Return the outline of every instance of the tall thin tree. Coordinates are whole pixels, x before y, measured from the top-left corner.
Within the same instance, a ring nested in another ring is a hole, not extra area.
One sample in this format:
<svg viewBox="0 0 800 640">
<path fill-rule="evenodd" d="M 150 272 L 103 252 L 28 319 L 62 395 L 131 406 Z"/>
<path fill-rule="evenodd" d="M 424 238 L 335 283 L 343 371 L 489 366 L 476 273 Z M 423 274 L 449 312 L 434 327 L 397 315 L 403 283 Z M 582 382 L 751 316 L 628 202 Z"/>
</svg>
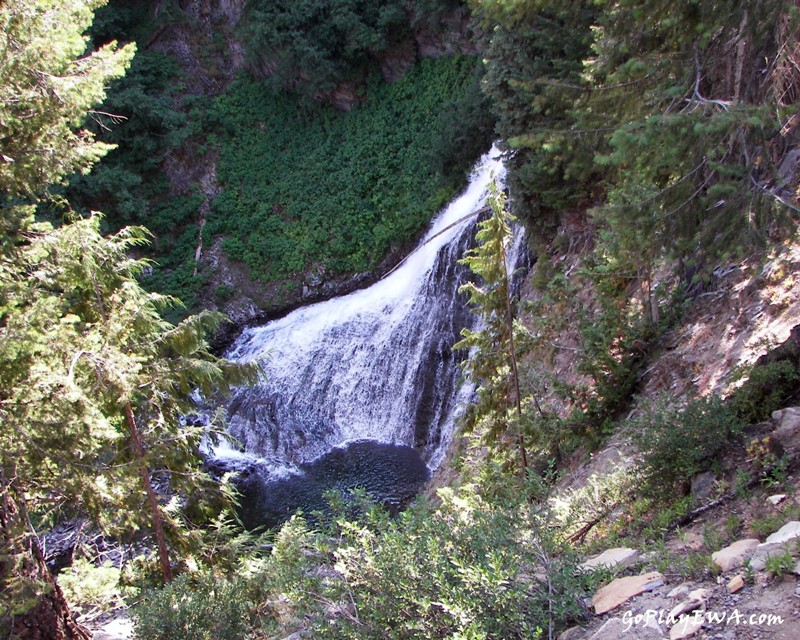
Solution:
<svg viewBox="0 0 800 640">
<path fill-rule="evenodd" d="M 520 427 L 522 405 L 514 330 L 514 308 L 511 293 L 511 279 L 506 248 L 511 236 L 510 222 L 514 219 L 507 211 L 505 197 L 495 183 L 491 187 L 490 205 L 491 215 L 480 223 L 476 238 L 477 244 L 462 261 L 479 278 L 479 282 L 469 282 L 461 287 L 461 291 L 467 293 L 474 312 L 480 317 L 482 326 L 476 330 L 464 329 L 456 348 L 475 350 L 466 363 L 466 368 L 479 387 L 477 414 L 485 416 L 488 426 L 485 437 L 493 443 L 512 430 L 517 443 L 521 473 L 525 475 L 528 464 L 524 437 Z"/>
</svg>

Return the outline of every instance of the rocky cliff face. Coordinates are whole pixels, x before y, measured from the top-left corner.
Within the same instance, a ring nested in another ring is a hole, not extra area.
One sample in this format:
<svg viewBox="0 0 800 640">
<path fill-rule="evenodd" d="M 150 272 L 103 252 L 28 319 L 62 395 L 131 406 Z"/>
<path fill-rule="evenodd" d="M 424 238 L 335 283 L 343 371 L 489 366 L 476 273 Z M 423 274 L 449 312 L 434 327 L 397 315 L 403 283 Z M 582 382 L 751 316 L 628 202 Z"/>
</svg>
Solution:
<svg viewBox="0 0 800 640">
<path fill-rule="evenodd" d="M 231 80 L 244 64 L 244 49 L 235 36 L 234 31 L 241 18 L 246 0 L 183 0 L 178 4 L 186 19 L 179 22 L 170 21 L 168 25 L 154 33 L 146 45 L 175 57 L 184 68 L 188 93 L 202 95 L 219 93 Z M 161 10 L 159 2 L 152 10 L 157 17 Z"/>
</svg>

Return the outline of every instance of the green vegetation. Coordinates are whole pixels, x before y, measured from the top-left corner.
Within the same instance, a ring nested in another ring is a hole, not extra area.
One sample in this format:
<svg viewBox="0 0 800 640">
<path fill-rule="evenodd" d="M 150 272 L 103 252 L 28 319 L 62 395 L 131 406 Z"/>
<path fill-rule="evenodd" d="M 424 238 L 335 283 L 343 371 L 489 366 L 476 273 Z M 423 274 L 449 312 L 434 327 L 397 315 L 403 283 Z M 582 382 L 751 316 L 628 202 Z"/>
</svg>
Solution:
<svg viewBox="0 0 800 640">
<path fill-rule="evenodd" d="M 717 398 L 636 402 L 646 363 L 716 265 L 758 244 L 784 237 L 799 209 L 797 172 L 800 16 L 795 6 L 778 0 L 602 2 L 583 0 L 474 0 L 485 41 L 485 66 L 466 54 L 419 61 L 417 47 L 465 11 L 456 0 L 248 2 L 238 33 L 244 37 L 251 69 L 227 85 L 215 63 L 225 31 L 202 56 L 219 94 L 198 95 L 177 59 L 146 45 L 166 29 L 193 26 L 183 3 L 114 2 L 85 34 L 102 2 L 12 0 L 0 5 L 0 214 L 0 636 L 83 639 L 44 563 L 35 530 L 80 513 L 119 539 L 148 535 L 156 552 L 121 571 L 80 561 L 61 579 L 65 593 L 89 606 L 105 606 L 135 592 L 138 638 L 273 638 L 304 629 L 325 638 L 548 638 L 583 617 L 582 599 L 602 576 L 577 572 L 573 546 L 600 532 L 663 543 L 664 534 L 693 515 L 686 480 L 707 469 L 721 470 L 723 454 L 744 428 L 796 396 L 797 353 L 758 365 L 726 403 Z M 481 385 L 467 421 L 483 439 L 459 464 L 477 479 L 474 486 L 442 490 L 435 505 L 422 499 L 395 517 L 358 496 L 334 497 L 338 514 L 311 527 L 299 517 L 261 538 L 242 533 L 227 511 L 232 502 L 201 468 L 197 450 L 204 429 L 182 423 L 193 390 L 215 394 L 256 374 L 213 357 L 204 338 L 222 319 L 206 312 L 173 324 L 164 318 L 179 308 L 171 292 L 226 303 L 238 290 L 218 283 L 194 261 L 196 246 L 220 240 L 227 257 L 247 265 L 253 277 L 288 290 L 310 273 L 340 274 L 373 269 L 389 252 L 405 248 L 463 181 L 466 169 L 492 139 L 494 122 L 508 153 L 512 209 L 564 264 L 540 250 L 536 300 L 520 319 L 509 295 L 504 251 L 509 218 L 499 193 L 465 262 L 481 280 L 464 288 L 485 324 L 457 345 L 475 351 L 466 371 Z M 640 466 L 621 469 L 551 502 L 548 489 L 566 456 L 598 447 L 633 406 L 638 411 L 628 423 Z M 718 480 L 727 497 L 786 483 L 789 461 L 768 437 L 747 446 L 747 467 Z M 655 560 L 681 574 L 709 573 L 709 555 L 744 525 L 732 519 L 722 528 L 704 530 L 704 552 L 678 562 L 664 553 Z M 569 380 L 554 379 L 546 368 L 567 349 L 573 353 Z M 749 524 L 755 532 L 774 530 L 786 513 Z M 788 556 L 775 558 L 766 568 L 778 576 L 791 567 Z M 139 41 L 141 53 L 135 58 L 115 41 Z M 159 259 L 160 268 L 141 258 L 143 251 Z M 333 109 L 337 93 L 350 112 Z M 584 243 L 580 264 L 573 243 Z"/>
<path fill-rule="evenodd" d="M 300 628 L 309 629 L 312 636 L 338 639 L 550 637 L 585 616 L 580 597 L 596 584 L 598 577 L 575 570 L 575 559 L 569 549 L 557 540 L 519 494 L 505 505 L 487 501 L 477 487 L 467 487 L 459 491 L 442 490 L 438 508 L 420 501 L 396 518 L 359 497 L 352 508 L 317 531 L 310 531 L 301 519 L 292 520 L 277 534 L 271 555 L 239 569 L 235 578 L 187 577 L 144 599 L 135 610 L 138 637 L 145 640 L 173 637 L 198 639 L 251 637 L 241 631 L 244 624 L 252 634 L 285 635 Z"/>
<path fill-rule="evenodd" d="M 59 385 L 55 379 L 59 372 L 68 373 L 61 358 L 73 359 L 83 346 L 62 338 L 73 336 L 80 322 L 81 304 L 93 289 L 86 279 L 63 291 L 61 284 L 84 271 L 81 264 L 66 260 L 55 273 L 46 268 L 55 248 L 68 249 L 47 226 L 34 224 L 35 202 L 43 197 L 49 184 L 60 183 L 69 172 L 85 171 L 109 149 L 80 128 L 88 110 L 102 99 L 107 81 L 124 73 L 133 53 L 133 47 L 118 49 L 114 43 L 77 61 L 85 53 L 86 41 L 82 34 L 92 20 L 93 8 L 101 3 L 66 1 L 45 4 L 29 1 L 17 0 L 0 5 L 2 57 L 0 61 L 0 139 L 3 145 L 0 166 L 0 360 L 0 422 L 0 556 L 0 634 L 20 637 L 22 628 L 76 638 L 77 628 L 68 616 L 66 604 L 44 564 L 30 521 L 30 512 L 39 506 L 59 504 L 64 475 L 52 456 L 88 438 L 81 428 L 81 414 L 90 413 L 70 391 L 71 376 L 63 375 Z M 53 443 L 61 433 L 53 427 L 67 417 L 64 441 Z M 85 255 L 89 268 L 96 255 Z M 81 250 L 80 245 L 71 249 L 73 256 Z"/>
<path fill-rule="evenodd" d="M 508 2 L 477 2 L 489 24 L 496 27 L 489 50 L 488 90 L 498 108 L 501 126 L 515 151 L 510 184 L 521 184 L 525 194 L 535 194 L 520 203 L 520 216 L 541 232 L 553 231 L 552 211 L 598 205 L 595 218 L 612 232 L 614 239 L 648 262 L 660 254 L 689 261 L 699 244 L 704 253 L 731 250 L 736 243 L 761 238 L 785 209 L 779 205 L 783 197 L 769 186 L 778 176 L 784 138 L 793 136 L 793 127 L 786 128 L 797 92 L 792 55 L 785 44 L 796 38 L 797 15 L 780 1 L 759 3 L 743 0 L 719 12 L 714 2 L 587 3 L 519 0 Z M 513 45 L 528 32 L 540 34 L 535 43 L 520 47 Z"/>
<path fill-rule="evenodd" d="M 85 558 L 74 558 L 70 567 L 59 574 L 58 583 L 69 603 L 78 603 L 78 610 L 73 606 L 73 611 L 82 614 L 97 610 L 102 611 L 114 608 L 124 602 L 125 589 L 120 586 L 122 570 L 107 561 L 100 565 L 96 565 Z"/>
<path fill-rule="evenodd" d="M 183 97 L 179 67 L 175 60 L 164 53 L 144 50 L 135 57 L 128 73 L 109 87 L 109 95 L 102 107 L 103 112 L 114 116 L 98 116 L 93 128 L 101 139 L 117 146 L 90 174 L 72 176 L 67 196 L 80 208 L 108 211 L 105 228 L 112 231 L 129 224 L 145 225 L 154 235 L 156 242 L 149 252 L 159 262 L 155 275 L 142 281 L 151 290 L 178 296 L 192 304 L 205 280 L 194 273 L 194 252 L 197 240 L 198 211 L 203 198 L 197 185 L 189 186 L 185 193 L 172 193 L 162 167 L 167 158 L 197 151 L 197 136 L 207 124 L 203 117 L 205 98 Z M 127 30 L 117 27 L 126 35 Z"/>
<path fill-rule="evenodd" d="M 100 214 L 84 218 L 69 213 L 59 227 L 35 220 L 36 205 L 45 201 L 63 208 L 68 203 L 47 189 L 62 182 L 70 171 L 87 171 L 109 148 L 81 126 L 89 110 L 103 98 L 107 81 L 124 73 L 134 47 L 117 48 L 115 42 L 87 55 L 84 33 L 99 2 L 32 2 L 17 0 L 0 7 L 3 30 L 2 87 L 4 108 L 0 117 L 4 153 L 0 170 L 0 202 L 4 232 L 0 250 L 0 505 L 0 635 L 12 637 L 84 638 L 68 613 L 62 594 L 46 568 L 33 523 L 49 526 L 63 514 L 85 513 L 107 532 L 122 534 L 151 529 L 155 537 L 162 579 L 170 580 L 172 567 L 167 536 L 187 550 L 202 537 L 177 501 L 169 510 L 160 505 L 151 481 L 155 471 L 166 472 L 177 497 L 191 494 L 198 505 L 219 489 L 201 469 L 196 453 L 202 430 L 182 427 L 180 417 L 192 404 L 188 396 L 196 388 L 212 394 L 251 377 L 254 372 L 211 356 L 204 335 L 218 326 L 222 318 L 213 312 L 194 316 L 176 326 L 162 319 L 160 312 L 177 301 L 142 289 L 136 280 L 148 263 L 129 257 L 132 250 L 148 241 L 145 230 L 133 226 L 106 238 L 99 233 Z"/>
<path fill-rule="evenodd" d="M 507 150 L 508 181 L 512 212 L 525 222 L 539 244 L 551 238 L 563 211 L 583 205 L 599 178 L 598 168 L 593 164 L 594 148 L 602 134 L 584 127 L 578 121 L 581 93 L 584 60 L 591 55 L 592 29 L 597 13 L 596 3 L 584 1 L 550 2 L 511 2 L 475 1 L 477 11 L 491 37 L 485 53 L 486 75 L 483 87 L 498 118 L 497 132 Z"/>
<path fill-rule="evenodd" d="M 797 563 L 790 550 L 786 550 L 781 553 L 767 557 L 765 563 L 765 571 L 770 574 L 777 577 L 781 577 L 785 574 L 789 574 L 793 573 Z"/>
<path fill-rule="evenodd" d="M 314 265 L 335 272 L 363 271 L 375 266 L 391 247 L 401 247 L 424 228 L 432 213 L 447 202 L 477 152 L 489 146 L 488 138 L 473 140 L 470 156 L 456 157 L 450 141 L 440 141 L 439 132 L 445 123 L 462 112 L 449 113 L 466 99 L 477 80 L 474 58 L 452 57 L 422 62 L 393 84 L 372 83 L 368 101 L 347 114 L 323 104 L 301 106 L 296 97 L 266 92 L 263 83 L 242 79 L 216 100 L 211 116 L 225 127 L 226 135 L 220 135 L 218 175 L 223 190 L 213 204 L 205 234 L 224 237 L 223 247 L 229 257 L 247 263 L 254 275 L 265 280 L 288 278 Z M 445 180 L 436 167 L 449 166 L 451 179 Z M 453 173 L 453 164 L 462 169 Z"/>
<path fill-rule="evenodd" d="M 385 83 L 375 70 L 365 75 L 359 91 L 363 102 L 348 113 L 282 89 L 274 80 L 258 80 L 246 73 L 217 97 L 187 95 L 186 80 L 175 59 L 159 51 L 145 50 L 136 57 L 128 74 L 111 86 L 102 111 L 122 118 L 98 117 L 97 136 L 118 146 L 90 175 L 72 177 L 69 197 L 82 208 L 105 210 L 110 231 L 127 224 L 145 224 L 157 239 L 149 253 L 157 263 L 151 275 L 143 281 L 149 289 L 182 297 L 192 309 L 212 273 L 198 269 L 195 259 L 201 211 L 213 195 L 200 185 L 192 164 L 216 164 L 220 194 L 213 200 L 202 238 L 207 247 L 220 236 L 227 257 L 246 263 L 255 279 L 273 281 L 295 278 L 311 267 L 333 273 L 364 271 L 374 267 L 393 248 L 402 247 L 418 234 L 433 214 L 463 185 L 468 168 L 492 142 L 493 116 L 480 90 L 481 68 L 475 56 L 450 56 L 414 64 L 397 82 Z M 146 9 L 138 18 L 114 7 L 114 21 L 108 11 L 94 31 L 95 39 L 139 37 L 153 29 Z M 167 160 L 180 175 L 178 190 L 170 186 L 163 171 Z M 353 50 L 351 60 L 359 60 L 367 53 Z M 273 2 L 258 11 L 279 10 Z"/>
<path fill-rule="evenodd" d="M 527 471 L 527 454 L 521 425 L 522 409 L 514 321 L 514 302 L 511 298 L 511 275 L 508 271 L 508 259 L 506 246 L 511 240 L 511 224 L 514 219 L 506 212 L 505 197 L 493 183 L 490 198 L 491 215 L 480 223 L 476 238 L 477 247 L 470 250 L 462 260 L 479 279 L 478 283 L 470 282 L 462 286 L 460 292 L 468 294 L 472 311 L 480 317 L 483 326 L 479 330 L 462 329 L 462 339 L 453 348 L 474 350 L 472 357 L 465 361 L 465 368 L 478 387 L 478 398 L 466 421 L 466 428 L 480 427 L 484 442 L 495 443 L 511 437 L 517 440 L 520 467 L 523 477 Z"/>
<path fill-rule="evenodd" d="M 630 431 L 641 455 L 641 493 L 669 501 L 674 498 L 676 485 L 712 468 L 720 453 L 734 444 L 741 433 L 743 426 L 731 408 L 718 397 L 708 399 L 695 399 L 681 409 L 677 409 L 673 398 L 663 398 L 653 404 L 640 406 L 641 415 L 629 423 Z"/>
<path fill-rule="evenodd" d="M 159 640 L 169 638 L 180 638 L 184 640 L 241 640 L 248 637 L 250 622 L 249 607 L 255 608 L 256 603 L 247 601 L 249 585 L 242 579 L 225 579 L 208 573 L 195 572 L 180 575 L 165 588 L 147 593 L 134 611 L 136 626 L 135 637 L 139 640 Z"/>
<path fill-rule="evenodd" d="M 768 419 L 774 411 L 788 406 L 797 393 L 800 382 L 800 369 L 795 361 L 785 359 L 752 367 L 746 377 L 746 381 L 733 393 L 730 401 L 734 411 L 747 424 L 757 423 Z"/>
<path fill-rule="evenodd" d="M 440 30 L 439 17 L 463 5 L 459 0 L 392 0 L 385 2 L 370 0 L 337 0 L 326 2 L 315 0 L 249 0 L 240 32 L 252 66 L 257 70 L 268 69 L 284 87 L 314 98 L 329 94 L 345 84 L 357 92 L 366 78 L 379 69 L 380 63 L 393 55 L 406 58 L 406 66 L 417 60 L 413 39 L 414 29 L 423 24 L 434 33 Z"/>
</svg>

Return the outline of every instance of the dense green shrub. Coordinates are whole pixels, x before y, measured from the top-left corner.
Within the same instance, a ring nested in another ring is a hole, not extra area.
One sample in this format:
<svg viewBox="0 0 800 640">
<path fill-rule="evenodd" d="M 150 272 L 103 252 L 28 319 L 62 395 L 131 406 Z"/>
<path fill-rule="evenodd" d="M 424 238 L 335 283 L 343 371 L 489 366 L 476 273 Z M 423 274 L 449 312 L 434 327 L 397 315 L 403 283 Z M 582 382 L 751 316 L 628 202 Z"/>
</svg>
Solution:
<svg viewBox="0 0 800 640">
<path fill-rule="evenodd" d="M 183 640 L 240 640 L 246 636 L 250 627 L 248 594 L 241 581 L 225 579 L 209 574 L 181 574 L 164 588 L 146 593 L 139 604 L 132 610 L 135 623 L 135 639 L 140 640 L 170 640 L 179 638 Z"/>
<path fill-rule="evenodd" d="M 800 390 L 800 371 L 797 366 L 792 360 L 787 359 L 753 367 L 750 371 L 745 382 L 731 396 L 730 401 L 732 408 L 743 422 L 747 424 L 752 424 L 769 419 L 772 412 L 785 407 Z"/>
<path fill-rule="evenodd" d="M 575 571 L 575 558 L 548 533 L 519 492 L 507 504 L 489 503 L 472 487 L 459 491 L 441 490 L 442 503 L 434 509 L 422 502 L 392 520 L 375 516 L 339 523 L 340 541 L 335 552 L 337 570 L 343 575 L 340 599 L 348 593 L 357 616 L 344 616 L 334 620 L 321 618 L 319 628 L 328 638 L 537 638 L 551 626 L 554 632 L 584 615 L 580 601 L 594 578 Z"/>
<path fill-rule="evenodd" d="M 661 398 L 651 403 L 644 403 L 640 409 L 642 413 L 629 423 L 633 439 L 639 450 L 643 485 L 646 492 L 659 495 L 668 500 L 674 499 L 674 489 L 677 483 L 687 481 L 696 474 L 710 469 L 721 453 L 734 442 L 743 427 L 732 408 L 718 397 L 693 399 L 683 409 L 676 406 L 674 398 Z"/>
<path fill-rule="evenodd" d="M 465 152 L 472 154 L 489 147 L 490 131 L 482 126 L 483 136 L 464 148 L 448 140 L 450 151 L 443 154 L 431 144 L 439 138 L 443 109 L 455 109 L 466 99 L 475 103 L 475 58 L 451 57 L 422 62 L 392 85 L 378 81 L 371 85 L 367 102 L 347 114 L 323 104 L 301 105 L 297 98 L 283 93 L 271 94 L 263 83 L 245 79 L 234 84 L 213 106 L 215 118 L 230 128 L 230 135 L 221 139 L 218 176 L 223 188 L 208 219 L 207 234 L 224 236 L 223 248 L 230 258 L 248 263 L 254 275 L 269 280 L 291 277 L 315 262 L 332 271 L 344 272 L 370 269 L 391 247 L 401 246 L 424 228 L 432 214 L 447 201 L 475 158 L 453 155 Z M 448 181 L 436 168 L 447 166 Z"/>
<path fill-rule="evenodd" d="M 555 540 L 518 492 L 506 492 L 504 502 L 491 504 L 472 486 L 458 491 L 443 490 L 439 507 L 420 501 L 395 518 L 360 494 L 339 502 L 340 516 L 321 523 L 319 533 L 310 532 L 300 518 L 291 519 L 277 535 L 269 555 L 261 560 L 244 558 L 237 579 L 222 579 L 204 575 L 180 577 L 164 589 L 150 593 L 134 610 L 139 640 L 242 638 L 265 635 L 279 638 L 303 628 L 313 637 L 337 639 L 444 638 L 538 638 L 550 628 L 555 632 L 583 616 L 582 597 L 595 586 L 596 577 L 576 571 L 576 559 L 569 550 Z"/>
</svg>

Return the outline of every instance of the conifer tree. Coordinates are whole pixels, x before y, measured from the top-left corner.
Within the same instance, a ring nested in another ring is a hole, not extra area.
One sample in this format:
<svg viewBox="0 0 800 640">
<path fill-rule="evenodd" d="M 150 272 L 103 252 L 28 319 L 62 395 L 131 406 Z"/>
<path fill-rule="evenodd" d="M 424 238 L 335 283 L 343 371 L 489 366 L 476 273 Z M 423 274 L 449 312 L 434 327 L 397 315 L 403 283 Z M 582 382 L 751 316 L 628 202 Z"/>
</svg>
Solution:
<svg viewBox="0 0 800 640">
<path fill-rule="evenodd" d="M 29 244 L 29 235 L 33 230 L 34 204 L 48 185 L 60 182 L 68 173 L 87 170 L 107 149 L 81 127 L 88 111 L 102 99 L 107 80 L 122 75 L 133 53 L 132 47 L 117 49 L 115 42 L 86 56 L 86 38 L 82 35 L 91 23 L 93 12 L 103 2 L 11 0 L 0 4 L 0 208 L 0 360 L 0 417 L 2 438 L 0 472 L 0 632 L 13 637 L 72 638 L 88 637 L 72 620 L 62 595 L 47 570 L 35 533 L 31 530 L 28 503 L 33 492 L 51 500 L 48 490 L 33 483 L 25 471 L 34 467 L 46 473 L 48 451 L 42 447 L 40 424 L 14 419 L 20 409 L 34 409 L 33 402 L 44 401 L 38 408 L 44 412 L 50 398 L 20 397 L 20 393 L 34 394 L 44 390 L 31 384 L 30 373 L 47 367 L 36 360 L 53 345 L 33 327 L 19 326 L 24 335 L 13 335 L 8 327 L 21 312 L 19 296 L 36 296 L 39 283 L 29 281 L 19 255 Z M 69 326 L 56 315 L 48 315 L 54 326 Z M 23 457 L 15 444 L 24 442 L 31 457 Z M 70 443 L 68 438 L 58 450 L 68 455 Z M 38 305 L 43 318 L 52 312 L 45 305 Z"/>
<path fill-rule="evenodd" d="M 488 46 L 483 54 L 486 67 L 483 88 L 497 116 L 496 132 L 506 153 L 511 212 L 523 221 L 536 242 L 548 242 L 559 222 L 560 213 L 585 201 L 598 177 L 592 162 L 597 133 L 580 129 L 577 123 L 577 113 L 582 101 L 581 77 L 585 60 L 590 54 L 591 35 L 590 26 L 596 18 L 596 4 L 585 0 L 568 0 L 560 2 L 549 0 L 475 0 L 473 5 L 490 34 Z"/>
<path fill-rule="evenodd" d="M 480 317 L 482 326 L 476 330 L 464 329 L 456 348 L 475 350 L 464 365 L 478 386 L 478 402 L 474 413 L 480 416 L 486 427 L 485 437 L 488 442 L 495 442 L 511 433 L 517 442 L 520 467 L 524 476 L 527 466 L 527 454 L 520 424 L 522 409 L 514 330 L 514 312 L 506 247 L 511 237 L 510 223 L 514 219 L 506 210 L 505 196 L 494 182 L 491 187 L 490 205 L 491 215 L 480 223 L 476 238 L 477 244 L 462 261 L 479 278 L 479 282 L 470 282 L 462 286 L 460 291 L 467 293 L 474 312 Z"/>
<path fill-rule="evenodd" d="M 130 248 L 147 240 L 143 229 L 126 229 L 107 239 L 99 233 L 100 215 L 83 218 L 73 214 L 58 228 L 35 220 L 36 204 L 46 198 L 49 185 L 58 184 L 71 172 L 88 170 L 109 148 L 96 142 L 83 124 L 93 105 L 102 100 L 107 82 L 123 73 L 133 54 L 133 47 L 117 48 L 115 42 L 88 54 L 85 32 L 102 0 L 9 1 L 0 4 L 0 200 L 0 385 L 0 637 L 50 639 L 85 638 L 89 635 L 72 620 L 61 592 L 46 568 L 33 521 L 45 521 L 64 504 L 91 514 L 109 532 L 152 528 L 156 532 L 165 580 L 170 570 L 165 529 L 182 529 L 173 508 L 168 514 L 156 497 L 150 480 L 154 471 L 166 471 L 175 499 L 203 487 L 196 451 L 200 433 L 180 424 L 179 414 L 189 406 L 188 395 L 194 388 L 208 393 L 245 378 L 250 373 L 211 356 L 203 335 L 221 321 L 216 314 L 202 314 L 173 327 L 159 313 L 172 299 L 143 291 L 135 278 L 146 264 L 128 257 Z"/>
</svg>

